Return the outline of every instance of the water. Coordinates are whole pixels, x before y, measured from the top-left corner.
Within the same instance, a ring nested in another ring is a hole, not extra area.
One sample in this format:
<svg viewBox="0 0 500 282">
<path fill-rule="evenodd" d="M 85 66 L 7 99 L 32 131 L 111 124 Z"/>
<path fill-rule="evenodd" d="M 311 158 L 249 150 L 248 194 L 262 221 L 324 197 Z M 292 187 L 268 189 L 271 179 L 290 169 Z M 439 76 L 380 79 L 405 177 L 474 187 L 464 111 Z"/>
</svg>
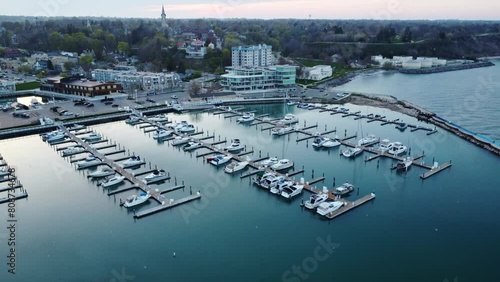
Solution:
<svg viewBox="0 0 500 282">
<path fill-rule="evenodd" d="M 500 65 L 500 61 L 493 61 L 495 66 L 483 68 L 423 75 L 412 75 L 397 73 L 382 73 L 358 78 L 335 89 L 342 91 L 353 91 L 389 95 L 409 101 L 436 113 L 440 116 L 466 128 L 495 140 L 500 140 L 500 128 L 497 122 L 500 118 Z"/>
<path fill-rule="evenodd" d="M 391 125 L 382 126 L 378 123 L 368 123 L 325 113 L 289 108 L 309 125 L 318 124 L 318 130 L 337 128 L 338 137 L 355 133 L 373 134 L 411 145 L 414 156 L 425 150 L 427 164 L 434 158 L 441 163 L 453 159 L 453 167 L 423 181 L 418 176 L 425 171 L 415 166 L 405 175 L 398 175 L 389 169 L 393 162 L 386 159 L 364 163 L 363 155 L 352 161 L 339 157 L 339 148 L 328 151 L 315 151 L 309 142 L 296 143 L 297 134 L 275 139 L 258 128 L 239 125 L 234 120 L 208 114 L 169 115 L 172 119 L 193 121 L 199 128 L 222 139 L 241 138 L 248 148 L 254 147 L 254 156 L 271 154 L 295 160 L 297 170 L 304 166 L 306 180 L 325 175 L 326 181 L 316 185 L 332 187 L 334 176 L 338 187 L 346 179 L 361 188 L 348 199 L 354 200 L 375 191 L 377 199 L 331 221 L 322 220 L 315 214 L 300 208 L 300 200 L 309 198 L 308 192 L 290 202 L 284 200 L 250 184 L 250 180 L 228 175 L 192 155 L 167 144 L 159 144 L 139 129 L 119 122 L 100 125 L 92 128 L 118 143 L 155 165 L 168 171 L 180 181 L 184 180 L 187 188 L 166 195 L 176 199 L 189 195 L 189 188 L 202 191 L 203 199 L 135 221 L 132 212 L 118 206 L 119 200 L 131 195 L 132 191 L 109 198 L 103 190 L 85 177 L 86 171 L 79 171 L 36 135 L 0 142 L 0 151 L 7 161 L 15 167 L 19 178 L 29 192 L 29 199 L 16 202 L 17 229 L 16 234 L 17 275 L 13 276 L 6 272 L 7 235 L 5 227 L 0 229 L 1 250 L 0 281 L 437 281 L 452 280 L 457 276 L 459 281 L 497 280 L 500 275 L 497 265 L 500 248 L 496 200 L 499 196 L 498 157 L 445 132 L 429 136 L 422 131 L 401 133 Z M 401 118 L 401 114 L 369 107 L 348 106 L 352 110 L 385 115 L 392 119 Z M 274 116 L 283 115 L 283 105 L 250 106 L 260 113 L 269 112 Z M 6 205 L 0 205 L 0 225 L 7 226 Z M 336 249 L 332 252 L 324 251 L 322 241 L 331 242 Z M 173 186 L 174 179 L 161 185 L 159 189 Z M 418 124 L 413 118 L 404 117 L 407 122 Z M 144 209 L 157 205 L 151 201 Z M 300 266 L 302 273 L 298 273 L 295 266 Z"/>
</svg>

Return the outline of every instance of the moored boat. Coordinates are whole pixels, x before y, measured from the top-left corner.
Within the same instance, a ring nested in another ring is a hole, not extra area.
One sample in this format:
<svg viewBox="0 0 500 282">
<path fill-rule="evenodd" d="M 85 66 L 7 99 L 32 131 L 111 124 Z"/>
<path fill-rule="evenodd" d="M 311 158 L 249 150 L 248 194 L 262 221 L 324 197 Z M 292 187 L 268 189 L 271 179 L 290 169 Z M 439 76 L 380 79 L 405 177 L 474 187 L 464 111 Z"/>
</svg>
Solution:
<svg viewBox="0 0 500 282">
<path fill-rule="evenodd" d="M 245 113 L 239 118 L 237 120 L 238 123 L 246 123 L 254 121 L 255 117 L 254 113 L 246 112 L 248 113 Z"/>
<path fill-rule="evenodd" d="M 97 178 L 110 176 L 115 174 L 115 170 L 107 167 L 100 170 L 97 170 L 93 172 L 88 174 L 88 177 Z"/>
<path fill-rule="evenodd" d="M 81 147 L 76 147 L 72 146 L 63 150 L 62 153 L 63 156 L 73 155 L 84 152 L 85 150 L 85 149 Z"/>
<path fill-rule="evenodd" d="M 225 150 L 229 151 L 227 152 L 232 152 L 239 151 L 243 149 L 244 149 L 244 147 L 241 143 L 240 139 L 232 139 L 231 144 L 229 146 L 225 147 Z"/>
<path fill-rule="evenodd" d="M 212 165 L 216 165 L 216 166 L 227 163 L 227 162 L 231 160 L 233 158 L 229 155 L 217 155 L 211 158 L 207 158 L 207 162 L 208 160 Z"/>
<path fill-rule="evenodd" d="M 173 131 L 167 130 L 161 128 L 157 128 L 153 135 L 153 139 L 157 140 L 161 140 L 167 138 L 173 134 Z"/>
<path fill-rule="evenodd" d="M 326 216 L 331 213 L 337 210 L 344 205 L 344 203 L 340 201 L 327 201 L 320 204 L 317 209 L 317 213 L 323 216 Z"/>
<path fill-rule="evenodd" d="M 105 188 L 120 184 L 121 183 L 124 181 L 125 177 L 120 175 L 121 176 L 116 176 L 112 177 L 101 183 L 101 187 L 102 186 Z"/>
<path fill-rule="evenodd" d="M 155 170 L 155 171 L 148 175 L 143 178 L 143 182 L 147 184 L 164 180 L 168 179 L 169 177 L 168 173 L 163 170 Z"/>
<path fill-rule="evenodd" d="M 321 203 L 325 202 L 328 198 L 328 194 L 324 193 L 320 193 L 316 194 L 312 194 L 309 199 L 309 200 L 305 202 L 305 207 L 308 209 L 313 209 L 318 207 Z"/>
<path fill-rule="evenodd" d="M 413 162 L 412 158 L 410 157 L 408 157 L 400 161 L 396 164 L 396 170 L 399 172 L 404 172 L 408 171 L 408 170 L 411 166 Z"/>
<path fill-rule="evenodd" d="M 100 164 L 103 162 L 99 159 L 92 155 L 89 155 L 83 160 L 77 163 L 78 168 L 83 168 L 95 166 Z"/>
<path fill-rule="evenodd" d="M 337 196 L 339 195 L 342 196 L 350 193 L 354 190 L 354 186 L 351 184 L 347 182 L 346 182 L 340 186 L 335 188 L 331 193 Z"/>
<path fill-rule="evenodd" d="M 353 147 L 355 148 L 349 148 L 345 150 L 342 151 L 342 155 L 345 157 L 349 158 L 353 158 L 362 153 L 362 149 L 358 147 Z"/>
<path fill-rule="evenodd" d="M 189 151 L 194 150 L 201 147 L 201 143 L 193 141 L 189 141 L 191 142 L 188 142 L 188 144 L 184 145 L 183 148 L 184 151 Z"/>
<path fill-rule="evenodd" d="M 358 146 L 362 146 L 372 144 L 378 141 L 379 140 L 375 135 L 371 134 L 359 140 L 358 141 Z"/>
<path fill-rule="evenodd" d="M 407 147 L 400 142 L 394 142 L 392 148 L 390 148 L 387 152 L 388 154 L 395 155 L 399 155 L 405 153 L 407 149 Z"/>
<path fill-rule="evenodd" d="M 290 168 L 294 166 L 294 163 L 288 159 L 281 159 L 276 163 L 270 166 L 270 168 L 276 171 L 285 170 Z"/>
<path fill-rule="evenodd" d="M 278 123 L 287 125 L 291 124 L 296 123 L 299 121 L 297 117 L 293 114 L 286 114 L 283 119 L 279 120 L 279 122 Z"/>
<path fill-rule="evenodd" d="M 302 192 L 304 185 L 302 184 L 296 183 L 294 184 L 284 188 L 282 192 L 281 191 L 281 196 L 282 196 L 287 199 L 290 199 L 296 196 Z"/>
<path fill-rule="evenodd" d="M 140 157 L 141 156 L 133 156 L 131 157 L 120 164 L 119 165 L 124 168 L 127 168 L 142 165 L 143 163 L 143 162 Z"/>
<path fill-rule="evenodd" d="M 233 173 L 241 170 L 245 168 L 245 167 L 250 163 L 246 161 L 240 162 L 233 161 L 233 162 L 228 165 L 224 168 L 224 171 L 227 173 Z"/>
<path fill-rule="evenodd" d="M 379 144 L 378 150 L 382 153 L 383 153 L 389 150 L 393 147 L 394 143 L 391 143 L 389 139 L 384 139 L 380 141 L 380 146 Z"/>
<path fill-rule="evenodd" d="M 131 207 L 139 205 L 147 201 L 151 196 L 149 192 L 145 193 L 142 193 L 138 195 L 133 195 L 127 198 L 124 203 L 123 206 L 128 208 Z"/>
<path fill-rule="evenodd" d="M 190 137 L 188 136 L 176 136 L 171 142 L 172 145 L 175 146 L 183 145 L 189 143 L 190 139 Z"/>
</svg>

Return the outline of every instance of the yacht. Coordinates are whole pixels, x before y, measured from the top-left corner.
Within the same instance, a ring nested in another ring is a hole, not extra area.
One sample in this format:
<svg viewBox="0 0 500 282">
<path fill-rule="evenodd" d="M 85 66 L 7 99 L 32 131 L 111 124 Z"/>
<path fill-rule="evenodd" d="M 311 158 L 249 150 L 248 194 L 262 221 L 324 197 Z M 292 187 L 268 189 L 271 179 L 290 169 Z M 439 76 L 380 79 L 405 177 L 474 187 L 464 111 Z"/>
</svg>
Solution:
<svg viewBox="0 0 500 282">
<path fill-rule="evenodd" d="M 341 144 L 336 137 L 335 139 L 329 138 L 327 136 L 327 140 L 323 142 L 322 147 L 327 148 L 331 148 L 340 146 Z"/>
<path fill-rule="evenodd" d="M 281 195 L 281 194 L 284 189 L 293 185 L 293 181 L 291 181 L 283 179 L 284 180 L 280 181 L 277 185 L 275 185 L 269 189 L 270 193 L 275 194 Z"/>
<path fill-rule="evenodd" d="M 123 206 L 127 208 L 128 208 L 139 205 L 147 201 L 151 196 L 148 191 L 148 193 L 142 193 L 139 195 L 133 195 L 127 198 L 124 203 Z"/>
<path fill-rule="evenodd" d="M 65 156 L 73 155 L 84 152 L 86 150 L 81 147 L 74 147 L 72 146 L 67 148 L 62 151 L 62 155 Z"/>
<path fill-rule="evenodd" d="M 228 155 L 217 155 L 211 158 L 207 158 L 207 162 L 208 161 L 212 164 L 217 166 L 226 163 L 232 159 L 232 157 Z"/>
<path fill-rule="evenodd" d="M 68 127 L 68 130 L 72 130 L 76 131 L 86 128 L 86 126 L 85 125 L 77 124 L 73 124 L 72 126 Z"/>
<path fill-rule="evenodd" d="M 285 198 L 290 199 L 301 193 L 303 189 L 304 185 L 296 183 L 294 184 L 284 188 L 282 192 L 281 191 L 281 196 L 283 196 Z"/>
<path fill-rule="evenodd" d="M 8 169 L 4 167 L 0 168 L 0 177 L 3 177 L 10 174 L 9 169 Z"/>
<path fill-rule="evenodd" d="M 384 139 L 382 140 L 381 141 L 378 150 L 382 153 L 383 153 L 389 150 L 393 147 L 394 143 L 390 142 L 390 140 L 388 139 Z"/>
<path fill-rule="evenodd" d="M 271 129 L 271 134 L 274 135 L 280 136 L 294 131 L 296 129 L 292 126 L 277 126 Z"/>
<path fill-rule="evenodd" d="M 220 110 L 225 111 L 232 111 L 232 108 L 229 106 L 218 106 L 214 108 Z"/>
<path fill-rule="evenodd" d="M 190 137 L 188 136 L 177 136 L 172 140 L 171 144 L 174 146 L 176 146 L 183 145 L 189 143 L 190 139 Z"/>
<path fill-rule="evenodd" d="M 88 174 L 88 177 L 97 178 L 110 176 L 115 174 L 115 170 L 107 167 L 100 170 L 98 170 Z"/>
<path fill-rule="evenodd" d="M 176 132 L 183 133 L 192 133 L 196 130 L 195 126 L 191 124 L 188 124 L 184 126 L 177 130 L 179 131 Z"/>
<path fill-rule="evenodd" d="M 101 187 L 102 186 L 105 188 L 109 187 L 122 183 L 124 181 L 125 177 L 120 175 L 121 176 L 115 176 L 108 179 L 104 182 L 101 183 Z"/>
<path fill-rule="evenodd" d="M 284 118 L 279 121 L 279 123 L 284 124 L 291 124 L 296 123 L 298 122 L 298 118 L 293 114 L 286 114 Z"/>
<path fill-rule="evenodd" d="M 244 149 L 244 146 L 241 144 L 240 139 L 232 139 L 231 144 L 224 149 L 228 151 L 229 152 L 233 152 L 238 151 Z"/>
<path fill-rule="evenodd" d="M 405 153 L 407 149 L 407 147 L 400 142 L 394 142 L 393 145 L 393 147 L 387 151 L 388 154 L 395 155 L 399 155 Z"/>
<path fill-rule="evenodd" d="M 161 128 L 157 128 L 153 135 L 153 139 L 157 140 L 161 140 L 170 136 L 173 134 L 173 131 L 167 130 Z"/>
<path fill-rule="evenodd" d="M 271 185 L 271 183 L 275 182 L 278 178 L 277 174 L 274 172 L 264 172 L 262 176 L 257 179 L 254 179 L 254 183 L 256 184 L 260 187 L 265 189 L 269 189 L 271 187 L 275 185 L 276 184 Z"/>
<path fill-rule="evenodd" d="M 102 138 L 99 134 L 95 133 L 90 133 L 88 136 L 84 137 L 82 137 L 82 141 L 83 140 L 87 142 L 92 142 L 101 140 Z"/>
<path fill-rule="evenodd" d="M 324 193 L 321 193 L 317 194 L 313 194 L 311 195 L 309 200 L 305 202 L 305 207 L 309 209 L 313 209 L 317 207 L 328 199 L 328 194 Z"/>
<path fill-rule="evenodd" d="M 375 142 L 377 142 L 379 140 L 375 135 L 371 134 L 359 140 L 358 141 L 358 146 L 362 146 L 372 144 Z"/>
<path fill-rule="evenodd" d="M 241 170 L 245 168 L 245 167 L 250 163 L 246 161 L 240 162 L 233 161 L 233 162 L 226 166 L 224 170 L 227 173 L 233 173 Z"/>
<path fill-rule="evenodd" d="M 271 158 L 264 160 L 258 163 L 258 165 L 266 167 L 269 167 L 277 163 L 278 163 L 279 159 L 276 157 L 271 157 Z"/>
<path fill-rule="evenodd" d="M 331 213 L 337 210 L 344 205 L 344 203 L 340 201 L 328 201 L 320 204 L 317 209 L 317 213 L 323 216 L 326 216 Z"/>
<path fill-rule="evenodd" d="M 351 184 L 347 182 L 345 182 L 345 183 L 338 187 L 333 190 L 332 193 L 333 194 L 337 196 L 340 195 L 345 195 L 350 193 L 354 190 L 354 186 Z"/>
<path fill-rule="evenodd" d="M 158 115 L 156 115 L 153 117 L 148 118 L 148 120 L 152 122 L 156 122 L 163 123 L 168 122 L 168 118 L 164 115 L 160 114 Z"/>
<path fill-rule="evenodd" d="M 238 123 L 245 123 L 254 121 L 255 117 L 254 113 L 244 113 L 243 116 L 242 116 L 239 118 L 237 120 Z"/>
<path fill-rule="evenodd" d="M 289 106 L 293 106 L 298 104 L 298 102 L 296 101 L 288 101 L 286 104 Z"/>
<path fill-rule="evenodd" d="M 47 139 L 55 135 L 62 134 L 64 134 L 64 132 L 60 130 L 57 130 L 44 134 L 41 135 L 43 141 L 47 141 Z"/>
<path fill-rule="evenodd" d="M 124 168 L 134 167 L 135 166 L 142 165 L 143 163 L 143 162 L 140 157 L 141 156 L 133 156 L 131 157 L 120 164 L 119 165 Z"/>
<path fill-rule="evenodd" d="M 313 147 L 316 148 L 321 148 L 325 142 L 329 140 L 329 138 L 324 136 L 316 136 L 313 141 L 312 144 Z"/>
<path fill-rule="evenodd" d="M 143 182 L 147 184 L 164 180 L 168 179 L 169 177 L 168 173 L 163 170 L 155 170 L 155 171 L 148 175 L 143 178 Z"/>
<path fill-rule="evenodd" d="M 101 164 L 102 162 L 101 160 L 92 155 L 89 155 L 83 160 L 77 163 L 78 168 L 83 168 L 95 166 Z"/>
<path fill-rule="evenodd" d="M 189 125 L 187 121 L 182 121 L 178 123 L 177 123 L 173 126 L 172 126 L 174 130 L 174 131 L 179 132 L 179 130 L 188 125 Z"/>
<path fill-rule="evenodd" d="M 141 122 L 141 118 L 135 115 L 130 115 L 128 119 L 125 122 L 125 123 L 130 125 L 134 125 L 140 122 Z"/>
<path fill-rule="evenodd" d="M 195 142 L 196 141 L 191 141 L 189 142 L 187 143 L 189 144 L 184 145 L 183 150 L 186 151 L 190 151 L 201 147 L 201 143 Z"/>
<path fill-rule="evenodd" d="M 47 137 L 46 141 L 49 143 L 53 143 L 64 140 L 66 138 L 66 134 L 61 132 L 58 133 Z"/>
<path fill-rule="evenodd" d="M 276 171 L 278 171 L 288 169 L 294 166 L 294 163 L 291 161 L 287 159 L 281 159 L 276 163 L 270 166 L 270 168 Z"/>
<path fill-rule="evenodd" d="M 397 171 L 400 172 L 404 172 L 408 171 L 408 170 L 411 166 L 413 162 L 413 161 L 411 157 L 408 157 L 404 159 L 397 163 L 396 168 Z"/>
<path fill-rule="evenodd" d="M 345 157 L 349 158 L 353 158 L 362 153 L 362 149 L 358 147 L 353 147 L 355 148 L 349 148 L 343 151 L 342 150 L 342 155 Z"/>
<path fill-rule="evenodd" d="M 402 122 L 401 122 L 396 125 L 396 129 L 400 130 L 401 131 L 405 131 L 408 126 L 406 123 Z"/>
</svg>

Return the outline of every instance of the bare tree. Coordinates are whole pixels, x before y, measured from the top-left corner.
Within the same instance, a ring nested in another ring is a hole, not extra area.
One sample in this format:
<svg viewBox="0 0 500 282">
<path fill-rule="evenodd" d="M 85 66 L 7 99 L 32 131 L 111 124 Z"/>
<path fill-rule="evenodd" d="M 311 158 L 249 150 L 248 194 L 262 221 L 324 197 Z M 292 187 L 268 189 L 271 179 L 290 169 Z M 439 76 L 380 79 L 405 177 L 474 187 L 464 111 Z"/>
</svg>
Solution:
<svg viewBox="0 0 500 282">
<path fill-rule="evenodd" d="M 195 81 L 192 81 L 189 86 L 188 91 L 191 97 L 197 97 L 199 93 L 200 93 L 202 88 L 200 83 Z"/>
</svg>

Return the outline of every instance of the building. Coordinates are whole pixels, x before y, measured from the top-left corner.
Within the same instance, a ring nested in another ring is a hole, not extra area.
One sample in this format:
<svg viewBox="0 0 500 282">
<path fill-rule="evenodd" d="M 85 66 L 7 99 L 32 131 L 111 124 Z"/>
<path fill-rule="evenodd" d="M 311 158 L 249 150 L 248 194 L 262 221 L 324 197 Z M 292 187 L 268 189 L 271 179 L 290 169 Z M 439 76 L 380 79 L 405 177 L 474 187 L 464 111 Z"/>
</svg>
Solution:
<svg viewBox="0 0 500 282">
<path fill-rule="evenodd" d="M 14 81 L 0 80 L 0 94 L 11 93 L 15 92 L 15 83 Z"/>
<path fill-rule="evenodd" d="M 190 46 L 186 49 L 187 58 L 202 59 L 203 59 L 207 52 L 207 48 L 204 46 L 204 42 L 200 40 L 196 39 L 192 39 Z"/>
<path fill-rule="evenodd" d="M 106 95 L 120 91 L 122 89 L 121 85 L 113 82 L 99 82 L 99 81 L 83 79 L 79 76 L 74 76 L 70 77 L 65 78 L 59 77 L 48 78 L 46 82 L 40 86 L 40 90 L 80 96 L 85 97 L 92 97 Z"/>
<path fill-rule="evenodd" d="M 324 79 L 333 75 L 333 69 L 331 66 L 327 65 L 316 65 L 318 66 L 304 68 L 302 74 L 301 78 L 308 80 L 312 80 L 317 81 Z"/>
<path fill-rule="evenodd" d="M 35 72 L 39 72 L 45 70 L 47 70 L 49 65 L 48 60 L 38 60 L 33 64 L 32 68 Z"/>
<path fill-rule="evenodd" d="M 407 69 L 416 69 L 436 67 L 443 66 L 447 65 L 447 60 L 436 58 L 438 57 L 418 57 L 414 60 L 412 56 L 393 56 L 393 59 L 384 58 L 380 55 L 376 56 L 371 56 L 372 61 L 379 63 L 381 66 L 385 63 L 391 63 L 392 66 L 397 67 L 401 67 Z"/>
<path fill-rule="evenodd" d="M 296 67 L 288 65 L 276 65 L 278 66 L 258 67 L 253 68 L 249 67 L 227 67 L 226 70 L 227 73 L 221 76 L 221 84 L 225 91 L 230 91 L 238 93 L 255 93 L 272 92 L 294 88 L 296 84 Z"/>
<path fill-rule="evenodd" d="M 162 27 L 166 28 L 168 27 L 166 14 L 165 9 L 163 4 L 162 6 L 161 21 Z"/>
<path fill-rule="evenodd" d="M 256 46 L 244 46 L 232 47 L 232 67 L 244 66 L 253 67 L 272 66 L 274 62 L 274 58 L 272 54 L 272 46 L 268 46 L 264 44 L 260 44 Z"/>
<path fill-rule="evenodd" d="M 115 82 L 121 84 L 123 89 L 131 91 L 132 90 L 160 91 L 179 86 L 181 79 L 176 73 L 163 73 L 137 72 L 136 67 L 122 66 L 112 70 L 104 69 L 97 69 L 92 71 L 92 78 L 98 81 L 107 82 Z"/>
</svg>

